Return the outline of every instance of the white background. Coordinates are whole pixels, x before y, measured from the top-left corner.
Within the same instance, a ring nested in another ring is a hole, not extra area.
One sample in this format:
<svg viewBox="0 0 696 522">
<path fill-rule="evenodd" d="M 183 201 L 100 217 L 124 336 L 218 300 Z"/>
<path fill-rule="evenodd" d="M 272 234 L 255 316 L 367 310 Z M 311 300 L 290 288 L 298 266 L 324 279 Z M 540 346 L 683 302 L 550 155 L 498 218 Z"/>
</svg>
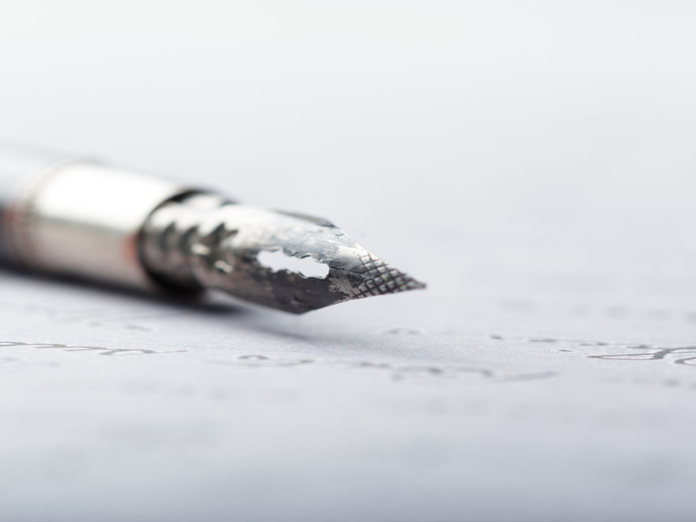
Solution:
<svg viewBox="0 0 696 522">
<path fill-rule="evenodd" d="M 506 277 L 508 292 L 530 293 L 528 267 L 561 277 L 580 278 L 580 266 L 593 275 L 611 270 L 617 277 L 603 292 L 628 290 L 654 279 L 693 274 L 691 207 L 694 178 L 695 8 L 688 2 L 122 2 L 3 2 L 0 14 L 0 136 L 87 154 L 183 179 L 194 177 L 246 201 L 326 215 L 393 263 L 432 283 L 428 303 L 440 302 L 437 293 L 489 293 L 492 278 Z M 562 295 L 586 291 L 584 280 Z"/>
<path fill-rule="evenodd" d="M 249 385 L 266 391 L 280 381 L 299 394 L 293 410 L 272 398 L 263 422 L 240 427 L 233 420 L 254 415 L 255 400 L 245 398 L 227 407 L 181 406 L 173 391 L 161 405 L 139 401 L 118 387 L 133 376 L 171 392 L 173 383 L 229 382 L 227 375 L 189 374 L 187 367 L 212 355 L 204 351 L 164 370 L 154 360 L 140 369 L 99 363 L 107 391 L 91 380 L 93 354 L 17 349 L 8 358 L 27 365 L 58 364 L 56 372 L 13 372 L 4 385 L 7 430 L 0 470 L 10 520 L 143 519 L 176 518 L 288 520 L 524 520 L 693 518 L 696 509 L 687 486 L 694 481 L 692 369 L 669 360 L 637 365 L 586 359 L 555 361 L 545 350 L 522 343 L 503 358 L 489 334 L 676 346 L 690 345 L 696 336 L 696 255 L 694 197 L 696 189 L 696 7 L 688 1 L 514 2 L 357 2 L 5 1 L 0 1 L 0 137 L 62 149 L 214 187 L 244 201 L 329 217 L 377 255 L 430 284 L 427 291 L 354 302 L 299 318 L 261 311 L 201 318 L 184 325 L 149 324 L 150 331 L 91 324 L 79 310 L 136 310 L 144 315 L 165 305 L 132 297 L 3 274 L 3 338 L 8 341 L 55 342 L 122 347 L 180 345 L 214 351 L 216 360 L 254 354 L 281 354 L 291 344 L 290 357 L 356 357 L 410 366 L 424 360 L 509 371 L 559 371 L 560 377 L 512 388 L 435 384 L 407 392 L 373 380 L 320 370 L 306 382 L 300 373 L 253 373 L 237 382 L 241 398 Z M 191 452 L 183 434 L 163 450 L 152 433 L 186 433 L 201 410 L 218 438 L 199 443 L 205 456 Z M 82 463 L 71 482 L 50 467 L 51 456 L 65 449 Z M 416 418 L 399 409 L 430 395 L 446 407 Z M 630 387 L 637 380 L 679 382 L 657 400 L 650 389 Z M 419 333 L 386 346 L 377 333 L 396 328 Z M 223 485 L 239 488 L 251 472 L 256 477 L 246 494 L 231 502 Z M 317 449 L 308 439 L 323 418 L 330 442 Z M 521 400 L 524 411 L 541 412 L 522 428 L 513 422 Z M 92 417 L 97 406 L 84 397 L 103 395 L 111 410 Z M 115 440 L 129 440 L 126 432 L 147 445 L 123 450 Z M 564 411 L 579 423 L 554 432 Z M 615 388 L 605 389 L 607 367 L 616 368 Z M 84 430 L 66 432 L 66 419 L 83 423 Z M 611 425 L 628 408 L 633 423 Z M 231 431 L 253 458 L 242 457 Z M 150 460 L 148 440 L 163 453 Z M 86 378 L 79 394 L 64 391 Z M 218 483 L 219 495 L 201 486 Z M 279 457 L 293 450 L 296 460 Z"/>
</svg>

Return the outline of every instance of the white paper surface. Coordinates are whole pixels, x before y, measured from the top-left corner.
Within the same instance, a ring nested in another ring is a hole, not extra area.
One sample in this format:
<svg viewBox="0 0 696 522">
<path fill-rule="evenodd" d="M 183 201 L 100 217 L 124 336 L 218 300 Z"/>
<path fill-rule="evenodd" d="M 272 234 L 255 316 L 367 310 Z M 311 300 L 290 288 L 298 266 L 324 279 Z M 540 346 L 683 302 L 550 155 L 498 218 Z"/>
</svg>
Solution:
<svg viewBox="0 0 696 522">
<path fill-rule="evenodd" d="M 345 4 L 123 2 L 108 8 L 85 2 L 22 2 L 0 19 L 2 86 L 0 136 L 96 155 L 128 165 L 218 187 L 241 200 L 327 216 L 375 253 L 429 284 L 428 291 L 363 300 L 298 317 L 233 304 L 219 296 L 200 304 L 175 303 L 6 272 L 0 273 L 0 521 L 357 520 L 435 521 L 690 520 L 696 516 L 693 488 L 696 478 L 696 257 L 693 197 L 696 188 L 693 7 L 682 2 L 564 3 L 373 2 Z"/>
</svg>

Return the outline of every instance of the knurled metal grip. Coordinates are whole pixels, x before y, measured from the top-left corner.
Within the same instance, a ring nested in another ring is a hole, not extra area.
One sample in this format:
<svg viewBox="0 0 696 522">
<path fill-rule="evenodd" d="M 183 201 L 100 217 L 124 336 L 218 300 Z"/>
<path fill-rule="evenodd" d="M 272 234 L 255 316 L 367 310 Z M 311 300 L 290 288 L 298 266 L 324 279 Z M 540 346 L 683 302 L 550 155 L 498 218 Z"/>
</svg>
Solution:
<svg viewBox="0 0 696 522">
<path fill-rule="evenodd" d="M 0 144 L 0 257 L 3 261 L 21 265 L 33 270 L 99 280 L 139 288 L 150 289 L 156 285 L 139 260 L 138 236 L 149 215 L 165 201 L 191 191 L 168 181 L 87 161 L 70 159 L 58 154 L 39 152 L 19 146 Z"/>
</svg>

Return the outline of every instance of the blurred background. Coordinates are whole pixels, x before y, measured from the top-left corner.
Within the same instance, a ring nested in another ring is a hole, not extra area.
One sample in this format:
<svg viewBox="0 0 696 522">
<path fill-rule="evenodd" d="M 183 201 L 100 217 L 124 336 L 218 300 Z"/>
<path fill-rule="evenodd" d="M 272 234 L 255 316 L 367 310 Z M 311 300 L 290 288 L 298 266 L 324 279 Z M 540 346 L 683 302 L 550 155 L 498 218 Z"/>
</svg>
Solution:
<svg viewBox="0 0 696 522">
<path fill-rule="evenodd" d="M 247 330 L 248 345 L 274 351 L 292 345 L 300 357 L 385 356 L 407 362 L 441 357 L 476 366 L 497 351 L 465 336 L 489 334 L 690 346 L 696 333 L 696 242 L 694 236 L 696 177 L 696 3 L 676 0 L 532 1 L 164 1 L 0 0 L 0 138 L 65 150 L 219 189 L 242 201 L 325 216 L 382 258 L 429 284 L 428 291 L 354 302 L 296 319 L 269 312 L 231 317 L 227 330 L 207 322 L 208 338 L 191 328 L 166 346 L 184 341 L 229 343 L 234 354 L 241 324 L 274 325 L 291 336 L 269 340 Z M 426 417 L 410 413 L 406 405 L 425 397 L 336 375 L 306 382 L 295 407 L 280 405 L 255 426 L 253 404 L 235 402 L 208 453 L 187 453 L 177 468 L 178 438 L 157 461 L 147 461 L 152 445 L 112 454 L 125 466 L 108 460 L 114 445 L 99 438 L 72 490 L 49 490 L 50 505 L 76 516 L 77 493 L 94 492 L 92 479 L 121 488 L 156 515 L 182 516 L 176 494 L 197 482 L 191 505 L 209 505 L 209 516 L 236 513 L 276 520 L 308 518 L 430 520 L 559 520 L 570 514 L 590 520 L 603 511 L 631 521 L 672 508 L 673 521 L 686 513 L 696 457 L 686 441 L 676 448 L 670 432 L 650 432 L 658 426 L 693 435 L 688 396 L 666 395 L 623 418 L 624 404 L 637 404 L 628 390 L 606 403 L 600 393 L 588 399 L 569 384 L 561 401 L 552 389 L 519 387 L 505 392 L 430 386 Z M 83 418 L 98 407 L 72 395 L 57 403 L 39 445 L 49 452 L 59 440 L 72 450 L 59 413 Z M 87 427 L 122 429 L 134 404 L 120 395 L 106 393 L 108 408 Z M 64 287 L 48 291 L 55 302 L 78 309 L 107 301 L 108 294 Z M 549 419 L 582 419 L 565 431 L 540 424 L 509 427 L 512 416 L 549 405 Z M 232 512 L 223 491 L 203 490 L 203 484 L 240 484 L 259 461 L 265 466 Z M 432 333 L 396 344 L 358 333 L 374 325 Z M 108 343 L 86 327 L 40 337 L 76 344 Z M 159 425 L 165 433 L 185 433 L 190 421 L 170 403 Z M 19 423 L 10 436 L 16 470 L 34 462 L 20 441 L 29 428 Z M 19 302 L 28 280 L 5 274 L 2 293 Z M 123 347 L 164 344 L 154 325 L 152 337 L 133 331 Z M 501 369 L 512 360 L 530 371 L 539 369 L 512 348 L 492 366 Z M 316 431 L 318 419 L 334 419 L 321 443 L 303 436 Z M 20 513 L 37 472 L 16 495 L 12 513 Z M 284 490 L 297 479 L 319 511 L 310 511 L 298 489 Z M 207 475 L 194 472 L 218 457 L 228 464 Z M 141 402 L 135 434 L 143 423 L 156 404 Z M 189 408 L 214 423 L 221 422 L 222 411 Z M 606 362 L 582 360 L 599 375 L 605 377 Z M 127 484 L 133 469 L 149 477 L 140 485 Z M 278 472 L 269 497 L 255 495 Z M 87 504 L 82 513 L 93 521 L 100 504 Z M 129 513 L 112 498 L 103 502 L 117 513 Z M 233 423 L 240 417 L 260 430 L 246 430 Z M 193 387 L 204 370 L 187 370 Z M 299 384 L 285 374 L 279 381 L 292 389 Z M 503 411 L 471 420 L 469 412 Z M 24 406 L 8 402 L 19 420 Z M 616 443 L 629 440 L 636 445 L 617 450 Z M 265 451 L 262 440 L 277 460 L 264 460 Z M 673 372 L 690 372 L 685 365 L 668 367 Z M 623 431 L 606 427 L 618 418 Z M 41 413 L 39 392 L 31 404 Z M 149 371 L 168 373 L 150 362 Z"/>
<path fill-rule="evenodd" d="M 593 300 L 631 293 L 649 307 L 662 305 L 661 288 L 696 294 L 696 254 L 692 234 L 696 123 L 695 6 L 686 1 L 480 2 L 311 2 L 123 1 L 109 4 L 70 0 L 57 1 L 2 2 L 0 21 L 0 137 L 89 155 L 182 179 L 194 178 L 246 201 L 328 216 L 377 254 L 430 283 L 430 291 L 416 299 L 427 304 L 424 320 L 450 323 L 458 309 L 441 303 L 472 298 L 478 308 L 491 299 L 518 301 L 533 297 L 578 300 L 589 290 Z M 410 297 L 383 308 L 380 303 L 359 304 L 398 317 L 402 306 L 416 306 Z"/>
</svg>

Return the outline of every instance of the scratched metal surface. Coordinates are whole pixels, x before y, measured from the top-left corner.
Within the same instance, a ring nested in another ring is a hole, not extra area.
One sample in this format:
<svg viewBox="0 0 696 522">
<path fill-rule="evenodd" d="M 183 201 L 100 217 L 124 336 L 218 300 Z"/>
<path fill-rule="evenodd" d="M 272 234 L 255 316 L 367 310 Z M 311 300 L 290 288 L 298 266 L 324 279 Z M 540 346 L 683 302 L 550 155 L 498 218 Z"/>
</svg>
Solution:
<svg viewBox="0 0 696 522">
<path fill-rule="evenodd" d="M 14 3 L 0 19 L 0 64 L 3 70 L 0 136 L 96 155 L 220 188 L 243 201 L 326 216 L 382 258 L 429 284 L 427 291 L 360 300 L 299 317 L 236 306 L 217 296 L 202 304 L 173 303 L 0 272 L 0 521 L 367 520 L 426 521 L 690 520 L 696 517 L 693 486 L 696 481 L 696 253 L 694 229 L 696 85 L 694 7 L 683 2 L 448 3 L 444 2 L 294 3 L 130 2 L 110 6 L 74 1 Z"/>
</svg>

